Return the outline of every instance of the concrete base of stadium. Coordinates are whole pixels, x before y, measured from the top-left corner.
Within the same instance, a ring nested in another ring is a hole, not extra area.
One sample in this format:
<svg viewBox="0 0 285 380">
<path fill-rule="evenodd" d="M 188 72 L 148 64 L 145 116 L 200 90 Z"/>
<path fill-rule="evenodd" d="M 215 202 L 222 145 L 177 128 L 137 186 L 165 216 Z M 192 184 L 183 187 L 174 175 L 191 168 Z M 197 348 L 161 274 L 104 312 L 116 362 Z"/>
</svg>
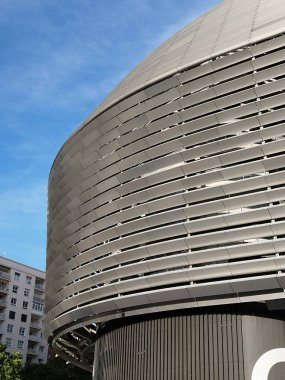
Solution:
<svg viewBox="0 0 285 380">
<path fill-rule="evenodd" d="M 153 314 L 146 316 L 114 321 L 105 324 L 98 330 L 98 336 L 95 346 L 93 380 L 214 380 L 284 380 L 285 362 L 285 319 L 282 311 L 269 311 L 265 304 L 249 304 L 181 311 L 174 313 Z"/>
</svg>

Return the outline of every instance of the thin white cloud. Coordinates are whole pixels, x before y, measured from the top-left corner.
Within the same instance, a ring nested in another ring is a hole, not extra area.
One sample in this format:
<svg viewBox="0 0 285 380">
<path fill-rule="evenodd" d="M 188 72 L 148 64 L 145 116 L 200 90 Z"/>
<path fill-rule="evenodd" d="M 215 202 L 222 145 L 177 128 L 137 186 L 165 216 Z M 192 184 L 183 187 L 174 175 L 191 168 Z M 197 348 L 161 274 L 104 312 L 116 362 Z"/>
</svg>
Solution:
<svg viewBox="0 0 285 380">
<path fill-rule="evenodd" d="M 15 236 L 21 232 L 17 229 L 21 228 L 22 223 L 32 223 L 37 230 L 45 230 L 46 209 L 47 189 L 47 182 L 41 181 L 19 187 L 15 187 L 0 193 L 0 228 L 15 228 Z"/>
</svg>

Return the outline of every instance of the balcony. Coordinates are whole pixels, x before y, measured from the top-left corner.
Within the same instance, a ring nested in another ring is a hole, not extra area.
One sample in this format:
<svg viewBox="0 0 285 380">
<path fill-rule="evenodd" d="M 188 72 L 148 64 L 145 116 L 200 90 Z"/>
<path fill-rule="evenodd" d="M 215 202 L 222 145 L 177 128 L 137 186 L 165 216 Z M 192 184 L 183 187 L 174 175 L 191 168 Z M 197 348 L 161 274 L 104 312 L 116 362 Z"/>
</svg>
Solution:
<svg viewBox="0 0 285 380">
<path fill-rule="evenodd" d="M 42 340 L 41 336 L 30 334 L 29 333 L 29 338 L 27 338 L 31 341 L 36 342 L 40 342 Z"/>
<path fill-rule="evenodd" d="M 30 327 L 32 328 L 41 330 L 42 328 L 42 323 L 36 322 L 34 321 L 33 323 L 31 320 Z"/>
<path fill-rule="evenodd" d="M 7 272 L 0 271 L 0 279 L 8 281 L 12 280 L 11 279 L 11 277 L 9 273 Z"/>
<path fill-rule="evenodd" d="M 33 309 L 31 310 L 31 314 L 38 316 L 42 316 L 43 314 L 43 309 L 42 311 Z M 1 303 L 0 305 L 1 307 Z"/>
<path fill-rule="evenodd" d="M 45 290 L 45 288 L 43 284 L 39 283 L 35 283 L 35 289 L 40 290 L 38 291 L 44 292 Z"/>
<path fill-rule="evenodd" d="M 7 286 L 1 285 L 0 286 L 0 293 L 7 294 L 9 292 L 9 288 Z"/>
<path fill-rule="evenodd" d="M 44 299 L 40 297 L 34 296 L 33 297 L 33 301 L 38 302 L 44 304 Z"/>
<path fill-rule="evenodd" d="M 6 299 L 0 299 L 0 306 L 5 307 L 7 306 L 7 302 Z"/>
<path fill-rule="evenodd" d="M 29 355 L 33 355 L 34 356 L 38 355 L 38 353 L 37 349 L 33 348 L 29 348 L 28 346 L 27 350 L 27 354 Z"/>
</svg>

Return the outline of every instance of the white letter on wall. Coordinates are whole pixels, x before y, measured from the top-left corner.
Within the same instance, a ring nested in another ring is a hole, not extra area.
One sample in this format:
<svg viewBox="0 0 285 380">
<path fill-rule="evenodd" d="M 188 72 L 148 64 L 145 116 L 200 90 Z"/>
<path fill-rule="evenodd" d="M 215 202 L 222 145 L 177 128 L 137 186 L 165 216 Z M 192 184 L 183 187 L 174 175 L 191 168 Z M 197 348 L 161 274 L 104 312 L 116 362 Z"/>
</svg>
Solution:
<svg viewBox="0 0 285 380">
<path fill-rule="evenodd" d="M 285 362 L 285 348 L 277 348 L 279 349 L 274 349 L 267 352 L 260 357 L 257 361 L 255 365 L 252 373 L 251 380 L 268 380 L 268 376 L 271 369 L 274 365 L 280 362 Z"/>
</svg>

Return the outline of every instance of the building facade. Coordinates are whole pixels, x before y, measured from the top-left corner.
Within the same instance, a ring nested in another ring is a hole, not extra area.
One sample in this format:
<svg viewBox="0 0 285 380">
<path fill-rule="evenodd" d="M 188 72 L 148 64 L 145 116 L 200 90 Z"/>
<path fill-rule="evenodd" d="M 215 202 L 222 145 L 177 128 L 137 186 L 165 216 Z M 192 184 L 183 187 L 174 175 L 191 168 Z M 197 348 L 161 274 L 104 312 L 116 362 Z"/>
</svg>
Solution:
<svg viewBox="0 0 285 380">
<path fill-rule="evenodd" d="M 7 345 L 7 352 L 13 352 L 17 351 L 22 353 L 24 363 L 46 363 L 48 351 L 48 347 L 42 335 L 43 329 L 45 281 L 45 272 L 30 267 L 0 256 L 0 343 Z"/>
<path fill-rule="evenodd" d="M 56 352 L 78 365 L 93 372 L 94 380 L 110 379 L 185 380 L 283 380 L 285 356 L 285 272 L 285 35 L 285 0 L 226 0 L 172 37 L 132 71 L 63 146 L 55 160 L 49 177 L 49 216 L 48 224 L 46 336 Z"/>
</svg>

